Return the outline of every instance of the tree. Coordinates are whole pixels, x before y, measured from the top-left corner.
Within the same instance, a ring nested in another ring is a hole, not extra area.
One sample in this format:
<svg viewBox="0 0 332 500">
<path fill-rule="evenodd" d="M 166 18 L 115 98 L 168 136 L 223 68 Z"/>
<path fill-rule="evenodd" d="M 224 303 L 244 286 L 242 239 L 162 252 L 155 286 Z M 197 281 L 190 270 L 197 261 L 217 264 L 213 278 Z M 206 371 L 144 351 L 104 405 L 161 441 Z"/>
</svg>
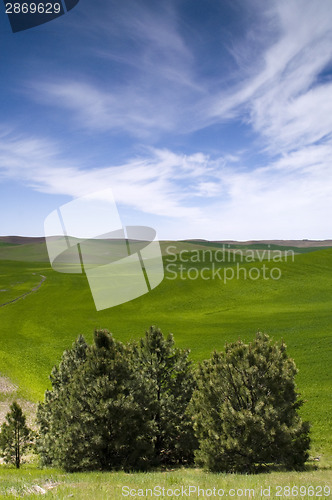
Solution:
<svg viewBox="0 0 332 500">
<path fill-rule="evenodd" d="M 39 431 L 36 442 L 36 448 L 40 455 L 44 465 L 54 465 L 58 464 L 60 459 L 59 454 L 60 452 L 64 426 L 63 417 L 63 413 L 70 395 L 72 378 L 78 367 L 86 361 L 87 355 L 88 345 L 81 334 L 73 344 L 71 349 L 64 351 L 59 367 L 55 366 L 52 370 L 50 377 L 52 387 L 51 391 L 47 390 L 45 394 L 45 402 L 39 404 L 37 414 L 37 422 L 39 426 Z"/>
<path fill-rule="evenodd" d="M 273 343 L 266 334 L 258 333 L 254 342 L 248 345 L 240 341 L 225 345 L 225 351 L 220 353 L 214 352 L 210 360 L 203 362 L 199 367 L 197 379 L 198 386 L 194 393 L 191 405 L 195 432 L 199 442 L 199 449 L 196 453 L 197 463 L 213 471 L 251 472 L 266 464 L 282 464 L 288 468 L 302 467 L 308 458 L 309 438 L 309 422 L 302 422 L 297 410 L 304 404 L 297 393 L 294 379 L 297 371 L 294 361 L 287 356 L 285 343 L 278 345 Z"/>
<path fill-rule="evenodd" d="M 153 439 L 154 435 L 152 417 L 148 407 L 150 385 L 132 365 L 130 348 L 117 341 L 104 329 L 95 331 L 94 345 L 86 347 L 79 363 L 68 363 L 66 358 L 76 358 L 73 353 L 66 352 L 58 370 L 53 370 L 52 384 L 54 389 L 46 394 L 45 404 L 40 405 L 38 416 L 40 427 L 39 450 L 43 457 L 45 463 L 62 466 L 68 471 L 93 469 L 106 470 L 121 467 L 127 469 L 135 468 L 142 469 L 146 468 L 150 461 L 150 457 L 153 451 Z M 69 367 L 70 377 L 59 377 L 64 365 Z M 77 353 L 77 342 L 73 349 Z"/>
<path fill-rule="evenodd" d="M 33 433 L 26 425 L 26 418 L 21 408 L 17 402 L 13 402 L 10 408 L 10 412 L 7 413 L 6 418 L 6 422 L 2 423 L 0 438 L 0 447 L 2 451 L 2 455 L 6 463 L 13 463 L 19 470 L 22 460 L 22 456 L 25 450 L 32 444 L 31 440 Z"/>
<path fill-rule="evenodd" d="M 197 443 L 193 431 L 191 419 L 187 412 L 187 408 L 192 396 L 195 385 L 191 362 L 188 358 L 190 351 L 176 348 L 172 334 L 165 338 L 160 329 L 152 326 L 146 333 L 145 338 L 140 341 L 139 348 L 135 351 L 138 362 L 137 369 L 143 374 L 145 379 L 150 380 L 152 384 L 150 407 L 153 408 L 153 420 L 155 424 L 155 458 L 158 463 L 170 465 L 189 463 L 193 462 L 194 453 Z"/>
<path fill-rule="evenodd" d="M 59 366 L 54 368 L 51 376 L 52 390 L 46 392 L 44 403 L 40 404 L 38 412 L 39 433 L 37 448 L 44 464 L 64 467 L 67 471 L 92 469 L 107 470 L 116 468 L 143 470 L 157 464 L 192 463 L 196 442 L 190 417 L 186 412 L 195 384 L 187 351 L 175 348 L 172 334 L 165 338 L 158 328 L 151 327 L 139 344 L 135 343 L 125 345 L 115 340 L 107 330 L 95 330 L 94 345 L 88 346 L 82 337 L 78 339 L 71 350 L 65 352 Z"/>
</svg>

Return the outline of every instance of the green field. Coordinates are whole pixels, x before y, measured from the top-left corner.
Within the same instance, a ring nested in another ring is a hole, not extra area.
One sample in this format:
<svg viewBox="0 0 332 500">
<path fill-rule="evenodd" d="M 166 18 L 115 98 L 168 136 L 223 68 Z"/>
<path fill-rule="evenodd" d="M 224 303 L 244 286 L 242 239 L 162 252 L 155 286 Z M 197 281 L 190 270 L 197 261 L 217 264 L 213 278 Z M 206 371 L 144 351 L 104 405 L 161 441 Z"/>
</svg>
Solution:
<svg viewBox="0 0 332 500">
<path fill-rule="evenodd" d="M 0 307 L 0 372 L 18 386 L 17 397 L 35 402 L 43 398 L 44 391 L 49 386 L 48 377 L 53 365 L 58 362 L 64 349 L 68 348 L 80 333 L 91 343 L 94 328 L 108 328 L 118 340 L 139 339 L 150 325 L 158 325 L 164 333 L 173 332 L 177 346 L 191 349 L 192 358 L 195 362 L 207 358 L 213 349 L 222 350 L 226 341 L 242 340 L 251 341 L 258 330 L 266 332 L 276 340 L 285 339 L 290 356 L 295 359 L 299 372 L 297 379 L 298 388 L 306 402 L 302 410 L 303 417 L 312 423 L 312 457 L 319 457 L 320 467 L 332 465 L 331 419 L 332 411 L 331 387 L 332 335 L 332 249 L 323 249 L 299 254 L 282 262 L 243 262 L 238 254 L 235 262 L 212 262 L 217 248 L 193 242 L 167 244 L 176 246 L 172 253 L 187 249 L 183 257 L 190 262 L 174 261 L 175 257 L 168 255 L 164 241 L 165 280 L 148 294 L 120 306 L 97 312 L 85 276 L 55 273 L 50 267 L 43 244 L 9 246 L 4 244 L 0 249 L 0 300 L 1 305 L 39 284 L 42 275 L 47 278 L 38 290 L 13 303 Z M 281 279 L 243 279 L 253 266 L 258 269 L 253 276 L 262 271 L 263 264 L 269 269 L 276 267 L 281 271 Z M 214 264 L 217 268 L 223 268 L 234 269 L 235 277 L 225 283 L 213 271 Z M 189 261 L 195 250 L 200 250 L 200 262 Z M 183 265 L 182 276 L 174 279 L 175 271 L 180 272 L 179 265 Z M 236 263 L 241 267 L 240 279 L 236 279 Z M 204 267 L 203 275 L 194 279 Z"/>
<path fill-rule="evenodd" d="M 181 469 L 173 471 L 128 474 L 123 472 L 105 473 L 82 473 L 66 474 L 57 470 L 28 468 L 18 471 L 0 468 L 0 498 L 8 499 L 11 492 L 11 498 L 23 497 L 27 499 L 36 499 L 41 497 L 40 487 L 44 490 L 41 498 L 66 499 L 71 497 L 86 500 L 107 500 L 125 498 L 153 498 L 149 490 L 156 488 L 156 493 L 164 491 L 164 495 L 158 497 L 173 500 L 180 498 L 223 498 L 227 497 L 237 499 L 242 498 L 261 499 L 300 498 L 304 499 L 315 498 L 326 499 L 331 498 L 332 482 L 324 470 L 298 473 L 273 472 L 269 474 L 260 474 L 248 476 L 233 474 L 217 474 L 207 473 L 197 469 Z M 181 496 L 182 491 L 186 492 L 188 496 Z M 198 488 L 201 489 L 199 496 Z"/>
</svg>

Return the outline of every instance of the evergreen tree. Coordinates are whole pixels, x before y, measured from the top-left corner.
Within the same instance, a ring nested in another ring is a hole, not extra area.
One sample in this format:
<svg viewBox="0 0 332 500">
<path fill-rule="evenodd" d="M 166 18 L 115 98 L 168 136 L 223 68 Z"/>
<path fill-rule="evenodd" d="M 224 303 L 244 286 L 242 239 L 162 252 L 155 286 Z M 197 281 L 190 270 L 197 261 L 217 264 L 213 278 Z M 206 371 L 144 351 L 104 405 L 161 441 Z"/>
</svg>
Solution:
<svg viewBox="0 0 332 500">
<path fill-rule="evenodd" d="M 193 431 L 191 419 L 187 412 L 187 408 L 195 386 L 191 363 L 188 359 L 189 351 L 176 348 L 172 334 L 165 339 L 162 332 L 157 327 L 151 327 L 143 339 L 141 339 L 139 347 L 136 351 L 138 362 L 138 369 L 146 379 L 152 382 L 153 388 L 150 394 L 150 406 L 153 412 L 153 420 L 155 424 L 155 456 L 158 463 L 166 464 L 189 463 L 193 462 L 195 448 L 197 444 Z"/>
<path fill-rule="evenodd" d="M 54 465 L 59 464 L 60 456 L 60 451 L 62 446 L 63 428 L 66 424 L 63 420 L 64 411 L 71 411 L 68 407 L 70 396 L 72 379 L 79 366 L 86 361 L 88 346 L 83 336 L 79 336 L 73 344 L 71 349 L 64 351 L 59 367 L 55 365 L 50 376 L 52 387 L 51 391 L 47 390 L 45 394 L 45 402 L 39 404 L 37 414 L 37 422 L 39 426 L 39 432 L 36 443 L 36 448 L 40 455 L 44 465 Z"/>
<path fill-rule="evenodd" d="M 197 463 L 214 471 L 250 472 L 265 464 L 282 464 L 288 468 L 302 467 L 308 457 L 309 439 L 309 424 L 302 421 L 298 414 L 298 410 L 303 403 L 298 397 L 294 380 L 297 371 L 294 361 L 287 356 L 285 344 L 273 344 L 267 335 L 258 333 L 254 342 L 248 345 L 240 341 L 227 345 L 222 353 L 214 352 L 211 359 L 202 363 L 199 368 L 198 377 L 198 387 L 193 396 L 191 407 L 193 414 L 195 432 L 199 440 L 199 449 L 196 453 Z"/>
<path fill-rule="evenodd" d="M 124 345 L 114 339 L 107 330 L 95 331 L 94 344 L 89 347 L 81 336 L 70 350 L 65 352 L 58 368 L 54 368 L 51 376 L 52 390 L 45 393 L 45 402 L 40 404 L 38 412 L 39 433 L 37 447 L 44 463 L 64 467 L 67 471 L 94 469 L 106 470 L 115 468 L 134 469 L 145 469 L 157 463 L 168 464 L 193 462 L 193 452 L 197 443 L 187 409 L 195 384 L 187 351 L 183 351 L 174 347 L 174 341 L 171 335 L 166 339 L 158 329 L 151 327 L 139 344 Z"/>
<path fill-rule="evenodd" d="M 42 406 L 39 414 L 41 441 L 43 445 L 42 452 L 51 463 L 62 466 L 68 471 L 90 469 L 109 469 L 122 467 L 126 469 L 137 468 L 142 469 L 148 466 L 153 449 L 153 421 L 148 407 L 150 386 L 131 364 L 131 349 L 114 340 L 107 330 L 95 331 L 95 343 L 84 351 L 84 362 L 71 366 L 71 377 L 59 392 L 57 383 L 55 387 L 55 394 L 46 395 L 46 413 Z M 51 414 L 52 426 L 45 426 L 45 416 Z M 55 381 L 60 380 L 57 375 Z"/>
<path fill-rule="evenodd" d="M 19 469 L 22 461 L 22 456 L 24 452 L 32 443 L 31 441 L 33 433 L 26 425 L 26 418 L 21 408 L 17 402 L 13 402 L 10 408 L 10 412 L 7 413 L 6 417 L 6 421 L 2 424 L 0 436 L 0 447 L 2 451 L 2 455 L 6 463 L 11 463 L 15 465 L 17 469 Z"/>
</svg>

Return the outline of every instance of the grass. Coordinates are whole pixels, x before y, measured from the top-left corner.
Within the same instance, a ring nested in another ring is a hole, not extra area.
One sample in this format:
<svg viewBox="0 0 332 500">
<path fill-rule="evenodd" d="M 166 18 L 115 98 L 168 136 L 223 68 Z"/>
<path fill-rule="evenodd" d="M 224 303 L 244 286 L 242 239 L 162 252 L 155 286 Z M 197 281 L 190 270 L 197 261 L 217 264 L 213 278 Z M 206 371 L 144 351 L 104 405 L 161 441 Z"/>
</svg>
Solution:
<svg viewBox="0 0 332 500">
<path fill-rule="evenodd" d="M 0 260 L 10 260 L 26 262 L 48 262 L 48 258 L 47 251 L 45 243 L 37 243 L 15 244 L 1 242 L 0 249 Z"/>
<path fill-rule="evenodd" d="M 31 270 L 26 268 L 26 263 L 18 262 L 13 266 L 9 266 L 7 264 L 0 261 L 0 306 L 5 303 L 10 301 L 28 292 L 38 285 L 41 280 L 41 278 L 38 272 L 31 272 Z"/>
<path fill-rule="evenodd" d="M 148 294 L 116 307 L 97 312 L 85 276 L 56 273 L 50 267 L 43 255 L 42 244 L 14 246 L 16 253 L 8 253 L 8 247 L 0 249 L 15 260 L 0 260 L 0 289 L 7 289 L 0 297 L 12 297 L 34 287 L 40 280 L 40 273 L 47 278 L 39 290 L 16 302 L 0 308 L 0 372 L 18 386 L 17 397 L 36 402 L 43 398 L 52 366 L 59 361 L 63 351 L 82 333 L 91 343 L 94 328 L 108 328 L 117 339 L 124 341 L 139 339 L 150 325 L 158 325 L 164 333 L 173 332 L 177 346 L 191 349 L 192 359 L 196 362 L 210 356 L 212 349 L 222 350 L 225 344 L 239 338 L 250 342 L 258 330 L 266 332 L 276 340 L 284 339 L 298 367 L 297 386 L 306 403 L 301 411 L 303 417 L 312 423 L 312 457 L 319 457 L 319 470 L 298 474 L 282 473 L 245 477 L 209 475 L 195 469 L 148 475 L 100 474 L 65 475 L 61 472 L 27 469 L 18 474 L 13 470 L 0 468 L 0 488 L 17 488 L 30 482 L 43 483 L 51 474 L 61 478 L 59 487 L 46 493 L 51 498 L 67 498 L 69 490 L 80 498 L 117 498 L 116 488 L 123 484 L 155 484 L 163 480 L 166 485 L 187 483 L 195 479 L 201 488 L 205 484 L 235 485 L 280 483 L 317 484 L 330 476 L 332 460 L 331 429 L 332 402 L 331 397 L 332 323 L 332 249 L 324 249 L 302 254 L 282 262 L 241 262 L 241 256 L 237 255 L 234 262 L 215 262 L 215 248 L 187 242 L 173 245 L 188 251 L 174 262 L 164 246 L 165 280 Z M 243 279 L 253 266 L 262 272 L 264 266 L 281 268 L 280 280 Z M 213 266 L 220 267 L 221 278 L 225 268 L 235 267 L 237 263 L 241 267 L 240 278 L 225 282 L 214 275 Z M 179 272 L 182 265 L 182 277 L 174 278 L 174 270 Z M 202 273 L 204 278 L 190 279 L 195 273 Z M 41 262 L 32 261 L 37 254 L 42 258 Z M 199 250 L 200 262 L 192 262 L 196 257 Z"/>
<path fill-rule="evenodd" d="M 174 276 L 167 270 L 171 258 L 165 257 L 166 277 L 161 285 L 148 294 L 114 308 L 96 312 L 85 276 L 56 273 L 45 263 L 29 263 L 9 261 L 0 261 L 0 274 L 4 288 L 22 275 L 27 287 L 40 280 L 40 273 L 48 278 L 38 291 L 13 304 L 0 308 L 1 333 L 0 372 L 10 378 L 19 388 L 19 396 L 35 401 L 41 399 L 48 384 L 48 376 L 53 365 L 58 362 L 64 349 L 70 347 L 77 335 L 82 334 L 91 342 L 94 328 L 107 328 L 119 339 L 123 341 L 140 338 L 151 324 L 157 325 L 166 333 L 173 332 L 177 344 L 181 347 L 191 348 L 193 360 L 198 361 L 208 357 L 213 349 L 222 350 L 226 341 L 233 341 L 240 337 L 249 342 L 258 330 L 265 331 L 277 340 L 284 339 L 299 369 L 297 381 L 300 391 L 307 402 L 303 409 L 303 416 L 314 424 L 312 430 L 315 454 L 330 454 L 331 398 L 331 357 L 332 249 L 295 256 L 293 261 L 266 264 L 280 267 L 282 275 L 280 280 L 230 280 L 225 284 L 219 279 L 212 279 L 213 275 L 211 270 L 205 273 L 211 280 L 189 280 L 186 273 L 191 267 L 200 268 L 213 266 L 211 262 L 172 262 L 173 266 L 183 265 L 186 269 L 182 279 L 166 279 Z M 247 272 L 252 266 L 262 268 L 264 263 L 239 263 Z M 225 262 L 217 265 L 227 267 L 235 264 Z M 7 284 L 2 280 L 8 276 Z"/>
<path fill-rule="evenodd" d="M 187 493 L 187 497 L 194 498 L 206 498 L 210 496 L 214 498 L 220 498 L 223 490 L 225 497 L 240 498 L 268 498 L 272 499 L 285 498 L 306 498 L 318 497 L 326 500 L 332 490 L 331 477 L 327 478 L 326 471 L 308 471 L 299 473 L 279 472 L 246 476 L 235 474 L 216 474 L 205 472 L 199 469 L 183 469 L 161 472 L 139 473 L 126 473 L 122 472 L 104 473 L 99 472 L 66 474 L 59 470 L 28 468 L 17 471 L 0 466 L 0 490 L 1 498 L 8 498 L 15 495 L 29 499 L 39 498 L 38 487 L 44 489 L 46 493 L 43 498 L 65 499 L 71 496 L 84 500 L 98 500 L 127 498 L 153 498 L 150 491 L 156 488 L 155 492 L 162 492 L 164 487 L 164 498 L 174 499 L 178 498 L 182 487 Z M 293 488 L 294 495 L 288 494 L 288 487 Z M 198 496 L 198 487 L 205 492 L 204 497 L 202 490 Z M 213 488 L 217 493 L 213 497 Z M 302 495 L 299 493 L 302 486 Z"/>
</svg>

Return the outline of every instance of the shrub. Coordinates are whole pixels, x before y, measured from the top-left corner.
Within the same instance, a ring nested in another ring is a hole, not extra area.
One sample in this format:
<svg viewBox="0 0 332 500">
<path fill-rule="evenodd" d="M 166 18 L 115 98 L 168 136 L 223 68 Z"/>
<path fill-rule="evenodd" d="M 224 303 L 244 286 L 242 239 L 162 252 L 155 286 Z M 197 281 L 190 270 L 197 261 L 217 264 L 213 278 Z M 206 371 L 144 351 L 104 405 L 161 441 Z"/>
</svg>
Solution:
<svg viewBox="0 0 332 500">
<path fill-rule="evenodd" d="M 213 471 L 252 472 L 267 464 L 282 464 L 288 468 L 302 467 L 308 458 L 309 438 L 309 424 L 301 420 L 298 410 L 303 403 L 298 397 L 294 380 L 297 371 L 294 361 L 287 356 L 285 343 L 273 344 L 266 334 L 258 333 L 255 340 L 248 345 L 240 341 L 226 345 L 225 351 L 220 353 L 214 352 L 210 360 L 203 362 L 199 367 L 197 379 L 198 386 L 194 393 L 191 405 L 195 432 L 199 442 L 199 449 L 196 453 L 197 463 Z"/>
</svg>

